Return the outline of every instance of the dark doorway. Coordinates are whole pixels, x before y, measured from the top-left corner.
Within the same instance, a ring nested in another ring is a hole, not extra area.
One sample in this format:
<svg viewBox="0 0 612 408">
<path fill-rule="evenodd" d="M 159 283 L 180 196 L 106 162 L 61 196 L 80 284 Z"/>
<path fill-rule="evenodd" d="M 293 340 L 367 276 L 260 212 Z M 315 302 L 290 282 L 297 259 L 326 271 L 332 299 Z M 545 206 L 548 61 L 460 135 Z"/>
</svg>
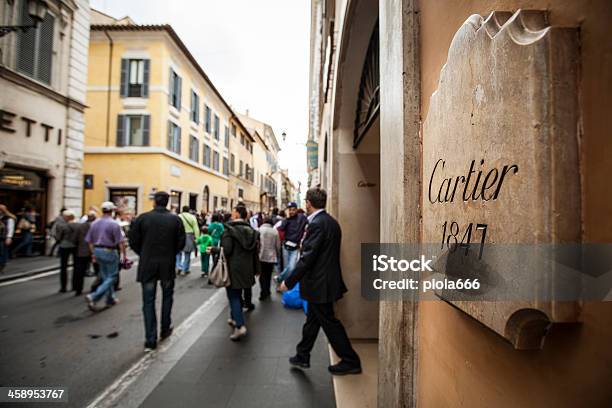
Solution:
<svg viewBox="0 0 612 408">
<path fill-rule="evenodd" d="M 208 186 L 205 186 L 203 192 L 203 207 L 207 213 L 208 212 L 209 212 L 210 195 Z"/>
<path fill-rule="evenodd" d="M 189 206 L 191 210 L 197 211 L 197 201 L 198 195 L 196 194 L 190 193 L 189 196 Z"/>
</svg>

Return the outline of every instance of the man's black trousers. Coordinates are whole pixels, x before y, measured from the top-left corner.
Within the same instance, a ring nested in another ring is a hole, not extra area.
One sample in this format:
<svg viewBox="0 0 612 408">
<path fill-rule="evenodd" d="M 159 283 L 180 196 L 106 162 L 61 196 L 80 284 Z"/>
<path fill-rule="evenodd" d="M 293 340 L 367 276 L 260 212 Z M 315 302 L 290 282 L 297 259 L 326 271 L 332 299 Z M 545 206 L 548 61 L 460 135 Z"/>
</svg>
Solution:
<svg viewBox="0 0 612 408">
<path fill-rule="evenodd" d="M 323 304 L 308 303 L 307 319 L 303 327 L 302 339 L 297 346 L 297 353 L 300 358 L 305 361 L 310 361 L 310 354 L 315 342 L 320 328 L 322 328 L 335 353 L 345 362 L 352 365 L 360 366 L 360 361 L 359 357 L 352 347 L 345 329 L 340 321 L 335 317 L 334 312 L 333 303 L 321 303 Z"/>
</svg>

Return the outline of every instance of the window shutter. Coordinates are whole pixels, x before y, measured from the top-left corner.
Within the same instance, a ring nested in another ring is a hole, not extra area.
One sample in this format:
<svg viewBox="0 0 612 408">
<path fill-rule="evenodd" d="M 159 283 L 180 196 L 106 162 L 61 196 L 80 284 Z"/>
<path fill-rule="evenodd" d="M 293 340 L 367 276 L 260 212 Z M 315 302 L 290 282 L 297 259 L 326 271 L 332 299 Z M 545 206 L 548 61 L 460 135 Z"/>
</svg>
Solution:
<svg viewBox="0 0 612 408">
<path fill-rule="evenodd" d="M 178 135 L 177 145 L 177 149 L 176 153 L 180 155 L 182 151 L 181 146 L 182 139 L 181 130 L 182 130 L 181 127 L 177 127 Z"/>
<path fill-rule="evenodd" d="M 128 93 L 129 70 L 129 59 L 122 59 L 121 62 L 121 69 L 120 92 L 120 96 L 123 97 L 127 97 Z"/>
<path fill-rule="evenodd" d="M 172 123 L 169 119 L 168 121 L 168 124 L 167 129 L 168 127 L 167 138 L 167 149 L 171 151 L 172 149 L 172 138 L 173 134 Z"/>
<path fill-rule="evenodd" d="M 170 105 L 172 105 L 172 101 L 174 90 L 173 71 L 171 67 L 169 69 L 169 87 L 168 100 Z"/>
<path fill-rule="evenodd" d="M 150 144 L 150 115 L 144 115 L 143 118 L 142 124 L 143 130 L 142 128 L 143 134 L 143 146 L 149 146 Z"/>
<path fill-rule="evenodd" d="M 149 91 L 150 69 L 150 61 L 149 59 L 145 59 L 144 61 L 143 59 L 143 90 L 142 97 L 147 98 L 149 97 Z"/>
<path fill-rule="evenodd" d="M 42 23 L 40 24 L 39 33 L 38 71 L 37 78 L 41 81 L 47 84 L 51 84 L 52 70 L 53 47 L 54 29 L 55 19 L 51 14 L 47 13 Z"/>
<path fill-rule="evenodd" d="M 19 71 L 26 74 L 31 77 L 34 77 L 36 41 L 37 30 L 30 29 L 24 32 L 18 33 L 18 44 L 17 67 Z M 21 25 L 30 25 L 33 23 L 28 14 L 28 10 L 27 1 L 22 1 L 21 14 Z"/>
<path fill-rule="evenodd" d="M 125 131 L 126 119 L 125 115 L 118 115 L 117 127 L 116 136 L 116 143 L 117 147 L 121 147 L 125 146 Z"/>
<path fill-rule="evenodd" d="M 181 109 L 181 99 L 182 83 L 182 79 L 181 77 L 177 77 L 178 86 L 177 95 L 177 105 L 176 107 L 179 112 Z"/>
</svg>

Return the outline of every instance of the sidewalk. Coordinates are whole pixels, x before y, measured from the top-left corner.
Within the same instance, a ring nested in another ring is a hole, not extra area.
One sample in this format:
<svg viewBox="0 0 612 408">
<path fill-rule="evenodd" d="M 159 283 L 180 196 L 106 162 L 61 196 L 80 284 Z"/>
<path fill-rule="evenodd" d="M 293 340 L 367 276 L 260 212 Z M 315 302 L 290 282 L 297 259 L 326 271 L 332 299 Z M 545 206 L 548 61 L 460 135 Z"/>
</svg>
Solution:
<svg viewBox="0 0 612 408">
<path fill-rule="evenodd" d="M 4 270 L 0 274 L 0 282 L 19 278 L 49 271 L 59 269 L 60 261 L 59 257 L 55 256 L 54 257 L 44 256 L 36 256 L 32 257 L 20 257 L 9 260 Z"/>
<path fill-rule="evenodd" d="M 321 330 L 311 357 L 311 368 L 306 370 L 291 368 L 287 359 L 295 353 L 295 347 L 301 336 L 301 329 L 305 316 L 302 311 L 285 309 L 280 303 L 280 295 L 273 294 L 273 301 L 257 302 L 258 286 L 253 290 L 256 309 L 247 315 L 248 336 L 239 342 L 231 342 L 228 337 L 231 331 L 227 323 L 229 312 L 227 308 L 192 346 L 149 395 L 141 406 L 147 408 L 176 406 L 185 407 L 267 407 L 315 407 L 320 408 L 335 407 L 335 402 L 331 375 L 327 371 L 329 356 L 326 338 Z"/>
</svg>

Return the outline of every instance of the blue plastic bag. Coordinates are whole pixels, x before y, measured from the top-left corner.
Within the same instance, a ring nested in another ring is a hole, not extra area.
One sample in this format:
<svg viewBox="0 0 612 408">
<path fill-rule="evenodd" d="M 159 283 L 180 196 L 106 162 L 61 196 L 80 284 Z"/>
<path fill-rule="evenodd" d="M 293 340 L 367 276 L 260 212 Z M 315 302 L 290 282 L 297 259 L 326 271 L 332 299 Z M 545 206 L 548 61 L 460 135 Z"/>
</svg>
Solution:
<svg viewBox="0 0 612 408">
<path fill-rule="evenodd" d="M 283 293 L 282 296 L 281 302 L 285 307 L 293 309 L 303 309 L 305 301 L 300 297 L 299 286 L 299 282 L 295 287 L 290 290 Z"/>
</svg>

